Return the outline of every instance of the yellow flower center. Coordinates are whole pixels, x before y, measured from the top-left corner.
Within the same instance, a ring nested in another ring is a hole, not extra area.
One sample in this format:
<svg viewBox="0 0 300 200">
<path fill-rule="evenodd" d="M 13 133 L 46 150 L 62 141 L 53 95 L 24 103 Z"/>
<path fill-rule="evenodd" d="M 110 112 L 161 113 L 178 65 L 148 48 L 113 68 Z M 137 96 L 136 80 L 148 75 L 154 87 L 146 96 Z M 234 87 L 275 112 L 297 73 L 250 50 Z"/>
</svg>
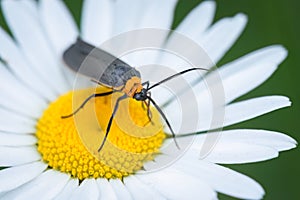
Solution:
<svg viewBox="0 0 300 200">
<path fill-rule="evenodd" d="M 117 99 L 117 98 L 124 94 L 118 93 L 108 96 L 91 99 L 78 113 L 68 118 L 60 118 L 73 112 L 90 94 L 107 92 L 108 90 L 104 88 L 89 88 L 91 89 L 80 90 L 62 95 L 56 101 L 51 103 L 37 123 L 38 150 L 49 167 L 63 172 L 71 174 L 71 176 L 82 180 L 86 178 L 122 178 L 141 169 L 146 161 L 153 160 L 154 156 L 159 153 L 159 149 L 166 136 L 163 130 L 159 115 L 156 110 L 151 108 L 152 119 L 149 123 L 146 106 L 143 106 L 141 102 L 129 98 L 121 101 L 118 109 L 111 126 L 106 142 L 100 152 L 98 150 L 103 140 L 107 126 Z"/>
</svg>

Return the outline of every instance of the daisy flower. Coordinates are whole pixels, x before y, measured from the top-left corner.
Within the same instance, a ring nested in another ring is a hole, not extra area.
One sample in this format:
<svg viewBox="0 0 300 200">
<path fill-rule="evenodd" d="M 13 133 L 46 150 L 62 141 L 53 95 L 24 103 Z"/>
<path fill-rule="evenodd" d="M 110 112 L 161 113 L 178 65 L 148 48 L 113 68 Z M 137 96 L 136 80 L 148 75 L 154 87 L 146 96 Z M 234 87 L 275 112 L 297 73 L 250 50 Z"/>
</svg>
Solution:
<svg viewBox="0 0 300 200">
<path fill-rule="evenodd" d="M 24 1 L 2 0 L 1 6 L 7 23 L 12 33 L 12 37 L 0 28 L 0 75 L 2 82 L 0 104 L 0 167 L 0 199 L 209 199 L 217 199 L 217 192 L 243 199 L 261 199 L 265 191 L 255 180 L 221 165 L 258 162 L 277 157 L 279 152 L 296 147 L 296 141 L 282 133 L 267 130 L 251 129 L 239 129 L 222 131 L 220 136 L 219 128 L 241 122 L 290 105 L 289 98 L 281 96 L 266 96 L 235 102 L 234 100 L 261 84 L 272 74 L 287 55 L 287 51 L 279 44 L 263 48 L 235 60 L 221 67 L 217 70 L 212 68 L 233 44 L 242 32 L 247 22 L 247 17 L 242 13 L 212 23 L 216 4 L 212 1 L 205 1 L 192 10 L 176 29 L 176 33 L 163 32 L 154 40 L 159 48 L 172 49 L 178 48 L 178 37 L 183 37 L 203 48 L 210 59 L 203 59 L 197 66 L 211 68 L 209 73 L 204 76 L 205 81 L 195 81 L 195 74 L 187 74 L 184 79 L 194 83 L 190 90 L 194 95 L 194 100 L 185 99 L 187 103 L 181 105 L 184 112 L 189 114 L 185 118 L 178 114 L 178 103 L 172 100 L 174 94 L 161 87 L 153 91 L 152 95 L 161 107 L 175 130 L 179 144 L 183 145 L 186 138 L 189 142 L 182 155 L 174 157 L 170 156 L 174 149 L 164 148 L 173 139 L 167 136 L 170 131 L 167 126 L 161 130 L 163 122 L 155 109 L 151 108 L 153 124 L 144 125 L 148 118 L 140 102 L 130 99 L 125 106 L 121 106 L 111 128 L 106 147 L 117 147 L 111 151 L 105 151 L 98 157 L 93 152 L 103 137 L 98 136 L 101 129 L 95 128 L 94 123 L 105 129 L 112 110 L 109 97 L 99 98 L 91 102 L 73 117 L 64 120 L 60 117 L 72 112 L 74 96 L 78 95 L 80 102 L 93 91 L 102 92 L 108 90 L 103 87 L 73 90 L 74 86 L 75 74 L 65 67 L 62 58 L 64 51 L 80 36 L 84 40 L 96 46 L 101 45 L 115 36 L 121 36 L 129 31 L 150 28 L 158 30 L 168 30 L 171 26 L 176 0 L 133 1 L 128 7 L 128 1 L 94 0 L 84 0 L 81 21 L 81 30 L 78 29 L 69 11 L 61 0 Z M 132 66 L 140 66 L 154 64 L 169 66 L 171 70 L 163 77 L 188 67 L 177 57 L 157 51 L 127 55 L 123 59 Z M 209 91 L 216 86 L 214 77 L 219 77 L 222 82 L 223 94 L 222 102 L 213 110 L 211 109 L 214 95 Z M 141 70 L 143 79 L 147 80 L 158 74 L 162 77 L 162 69 L 156 68 L 157 72 L 151 73 Z M 215 112 L 219 111 L 224 114 L 218 124 L 214 124 Z M 88 80 L 77 80 L 75 85 L 81 88 L 88 86 Z M 195 120 L 196 126 L 179 127 L 183 123 Z M 94 114 L 96 121 L 91 120 L 88 110 L 97 108 Z M 180 46 L 183 54 L 192 46 Z M 137 131 L 132 127 L 132 121 L 140 127 Z M 137 41 L 143 36 L 133 32 Z M 123 40 L 124 45 L 131 44 L 131 40 Z M 137 132 L 139 138 L 126 133 Z M 208 144 L 210 148 L 198 157 Z M 171 162 L 163 163 L 168 157 L 172 157 Z M 125 127 L 129 130 L 120 129 L 118 125 Z M 217 131 L 204 132 L 212 128 Z M 162 163 L 157 170 L 156 163 Z"/>
</svg>

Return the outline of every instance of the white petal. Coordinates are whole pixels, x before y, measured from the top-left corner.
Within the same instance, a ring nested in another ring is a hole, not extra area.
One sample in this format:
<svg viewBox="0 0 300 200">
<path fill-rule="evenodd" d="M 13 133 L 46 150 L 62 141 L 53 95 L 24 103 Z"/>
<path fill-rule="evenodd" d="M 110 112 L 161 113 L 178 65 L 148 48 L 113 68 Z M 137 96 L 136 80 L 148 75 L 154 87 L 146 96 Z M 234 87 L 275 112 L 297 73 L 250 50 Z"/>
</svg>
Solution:
<svg viewBox="0 0 300 200">
<path fill-rule="evenodd" d="M 112 179 L 109 181 L 112 187 L 113 188 L 118 199 L 127 200 L 131 200 L 133 199 L 129 192 L 123 183 L 118 179 Z"/>
<path fill-rule="evenodd" d="M 62 1 L 58 0 L 44 0 L 40 2 L 40 10 L 41 19 L 53 48 L 59 61 L 62 61 L 62 57 L 63 53 L 71 44 L 75 42 L 79 34 L 75 23 L 69 11 Z M 60 62 L 59 63 L 64 72 L 66 77 L 69 81 L 69 83 L 73 83 L 75 76 L 69 69 L 65 67 L 63 62 Z"/>
<path fill-rule="evenodd" d="M 208 185 L 200 180 L 176 170 L 164 169 L 165 170 L 158 171 L 154 173 L 150 173 L 137 176 L 144 182 L 147 183 L 148 187 L 156 189 L 158 191 L 168 199 L 216 199 L 217 197 L 215 191 Z"/>
<path fill-rule="evenodd" d="M 111 37 L 112 30 L 114 21 L 113 20 L 113 7 L 115 3 L 113 1 L 105 0 L 87 0 L 83 2 L 83 7 L 81 21 L 82 36 L 84 40 L 97 46 Z"/>
<path fill-rule="evenodd" d="M 160 51 L 159 59 L 157 64 L 163 65 L 170 69 L 168 73 L 163 72 L 157 73 L 153 70 L 153 72 L 145 74 L 142 73 L 143 77 L 147 78 L 144 80 L 151 80 L 157 83 L 162 77 L 162 73 L 166 77 L 175 73 L 183 70 L 188 68 L 197 67 L 202 67 L 207 68 L 214 65 L 211 61 L 207 54 L 197 42 L 199 41 L 202 36 L 202 34 L 207 28 L 213 20 L 215 8 L 215 2 L 207 1 L 202 3 L 191 12 L 177 28 L 176 31 L 171 34 L 164 47 L 165 51 Z M 161 105 L 165 103 L 169 100 L 174 98 L 174 94 L 170 94 L 169 92 L 166 92 L 160 88 L 152 93 L 157 102 Z M 193 73 L 193 72 L 180 77 L 184 77 L 184 80 L 194 80 L 200 77 L 198 73 Z M 145 57 L 148 61 L 148 55 L 140 55 L 139 57 L 143 59 L 141 63 L 146 64 L 154 64 L 152 63 L 145 62 Z M 173 84 L 169 85 L 178 87 L 181 80 L 177 78 Z M 151 77 L 161 77 L 155 80 Z M 172 90 L 175 87 L 171 87 Z M 182 34 L 178 34 L 178 32 Z"/>
<path fill-rule="evenodd" d="M 30 0 L 24 0 L 26 1 L 22 1 L 22 6 L 24 6 L 29 13 L 35 17 L 38 17 L 36 10 L 37 10 L 37 6 L 35 2 Z"/>
<path fill-rule="evenodd" d="M 181 157 L 178 155 L 182 155 L 184 153 L 185 148 L 181 148 L 183 147 L 182 143 L 177 144 L 179 145 L 179 146 L 183 151 L 183 152 L 179 152 L 178 149 L 174 143 L 173 146 L 169 146 L 170 142 L 174 142 L 173 140 L 169 139 L 164 142 L 163 146 L 160 150 L 162 154 L 159 155 L 155 157 L 153 161 L 149 161 L 143 164 L 143 171 L 141 171 L 141 173 L 146 172 L 151 172 L 154 170 L 160 169 L 163 167 L 161 166 L 166 166 L 173 162 L 174 160 L 174 158 Z M 178 141 L 177 139 L 178 142 L 182 142 L 181 137 Z M 166 144 L 165 146 L 165 143 L 169 143 L 169 144 Z"/>
<path fill-rule="evenodd" d="M 43 23 L 44 26 L 55 51 L 58 56 L 61 56 L 66 48 L 75 41 L 78 35 L 78 30 L 74 21 L 69 11 L 62 1 L 56 0 L 42 0 L 40 3 L 40 13 L 42 17 Z"/>
<path fill-rule="evenodd" d="M 0 142 L 0 146 L 25 146 L 32 145 L 36 144 L 37 140 L 38 139 L 34 136 L 30 135 L 19 135 L 11 133 L 4 132 L 0 132 L 0 138 L 1 138 Z"/>
<path fill-rule="evenodd" d="M 79 183 L 78 179 L 70 179 L 63 189 L 55 198 L 55 200 L 63 200 L 70 199 L 70 198 L 74 191 L 78 188 L 79 184 Z"/>
<path fill-rule="evenodd" d="M 198 178 L 202 181 L 208 184 L 218 192 L 231 196 L 238 198 L 245 199 L 260 199 L 264 196 L 264 191 L 262 187 L 258 183 L 252 179 L 244 175 L 234 171 L 228 168 L 211 163 L 199 160 L 192 161 L 187 159 L 183 159 L 171 167 L 183 171 L 194 177 Z"/>
<path fill-rule="evenodd" d="M 1 178 L 0 187 L 0 192 L 4 192 L 7 191 L 12 190 L 28 182 L 39 175 L 40 174 L 46 169 L 47 165 L 42 163 L 43 162 L 35 162 L 29 164 L 2 169 L 0 172 L 0 180 Z"/>
<path fill-rule="evenodd" d="M 201 45 L 200 40 L 203 36 L 203 33 L 211 23 L 213 19 L 215 10 L 215 2 L 211 1 L 205 1 L 193 10 L 192 11 L 176 29 L 176 32 L 172 32 L 172 33 L 168 39 L 165 48 L 164 46 L 165 51 L 160 51 L 160 57 L 159 64 L 166 66 L 178 72 L 188 68 L 197 67 L 202 67 L 207 68 L 214 65 L 211 60 L 207 55 L 207 53 L 203 50 Z M 193 78 L 199 78 L 199 76 L 188 77 L 198 73 L 191 73 L 183 76 L 188 80 L 191 80 Z"/>
<path fill-rule="evenodd" d="M 228 49 L 236 39 L 239 35 L 243 29 L 247 21 L 245 15 L 239 14 L 232 18 L 223 19 L 217 23 L 206 32 L 204 39 L 201 37 L 196 38 L 192 38 L 201 46 L 201 45 L 207 53 L 210 59 L 208 59 L 207 54 L 198 49 L 200 48 L 193 45 L 189 48 L 183 48 L 188 53 L 180 53 L 183 55 L 188 55 L 189 59 L 193 58 L 193 54 L 198 50 L 198 57 L 194 59 L 190 60 L 198 67 L 202 67 L 204 66 L 208 67 L 213 66 L 213 63 L 217 61 Z M 245 82 L 246 78 L 245 77 L 249 77 L 249 71 L 253 73 L 266 74 L 261 76 L 266 78 L 264 79 L 252 82 L 248 81 L 247 83 L 236 86 L 237 80 L 233 79 L 236 72 L 232 70 L 230 75 L 227 84 L 224 82 L 225 92 L 225 96 L 231 96 L 235 95 L 235 97 L 241 95 L 241 92 L 235 90 L 235 91 L 227 95 L 227 88 L 242 88 L 244 93 L 248 89 L 252 89 L 266 79 L 270 75 L 265 73 L 261 73 L 261 69 L 259 71 L 251 65 L 251 71 L 247 68 L 240 68 L 246 71 L 244 78 L 241 73 L 238 81 Z M 210 90 L 206 92 L 216 92 L 211 90 L 217 84 L 220 84 L 221 78 L 223 82 L 222 75 L 216 82 L 215 79 L 219 77 L 219 71 L 215 71 L 202 82 L 196 86 L 193 90 L 199 102 L 199 105 L 203 105 L 203 98 L 205 103 L 211 101 L 208 99 L 207 94 L 202 90 L 207 90 L 208 86 Z M 183 70 L 185 68 L 189 67 L 193 67 L 187 64 L 183 59 L 173 55 L 173 56 L 169 54 L 169 56 L 163 56 L 162 61 L 165 65 L 170 66 L 177 71 Z M 192 73 L 185 76 L 187 80 L 193 80 L 197 77 L 195 73 Z M 172 43 L 171 39 L 167 45 L 172 49 L 176 49 L 176 40 Z M 273 71 L 270 66 L 265 70 L 272 73 Z M 172 98 L 169 96 L 165 96 L 165 102 Z M 182 91 L 190 90 L 190 88 L 185 88 L 187 89 Z M 227 97 L 224 101 L 228 102 Z M 177 46 L 181 47 L 184 45 L 179 45 Z M 199 57 L 201 58 L 199 62 Z"/>
<path fill-rule="evenodd" d="M 144 3 L 140 9 L 141 16 L 140 23 L 138 27 L 139 28 L 150 28 L 167 29 L 171 28 L 171 27 L 173 20 L 174 15 L 175 7 L 177 3 L 177 0 L 168 0 L 164 1 L 154 0 L 150 2 L 146 1 L 142 2 Z M 146 8 L 145 4 L 148 4 Z"/>
<path fill-rule="evenodd" d="M 267 96 L 263 97 L 260 97 L 247 100 L 231 104 L 225 107 L 225 117 L 224 126 L 226 126 L 251 119 L 275 110 L 286 107 L 291 105 L 291 103 L 287 97 L 281 96 Z"/>
<path fill-rule="evenodd" d="M 5 84 L 0 85 L 1 96 L 0 99 L 0 105 L 5 108 L 26 116 L 34 118 L 38 118 L 40 116 L 47 105 L 46 101 L 36 94 L 32 92 L 29 88 L 25 87 L 9 72 L 7 68 L 0 63 L 0 78 Z"/>
<path fill-rule="evenodd" d="M 36 147 L 32 146 L 33 147 L 6 147 L 0 146 L 0 166 L 14 166 L 22 164 L 29 163 L 35 161 L 42 159 L 41 158 L 40 154 L 37 152 Z"/>
<path fill-rule="evenodd" d="M 30 65 L 25 57 L 21 52 L 19 48 L 7 33 L 3 31 L 3 30 L 0 26 L 0 44 L 1 42 L 0 54 L 1 58 L 7 63 L 7 67 L 14 73 L 21 82 L 25 83 L 25 86 L 28 86 L 41 96 L 49 100 L 54 99 L 56 96 L 53 90 L 49 89 L 49 87 L 38 74 Z M 44 91 L 47 89 L 47 92 Z"/>
<path fill-rule="evenodd" d="M 127 0 L 121 0 L 116 2 L 114 13 L 115 13 L 114 27 L 112 35 L 114 36 L 126 32 L 126 35 L 113 47 L 123 49 L 123 51 L 127 52 L 131 50 L 139 50 L 134 52 L 132 56 L 129 55 L 121 58 L 125 61 L 132 65 L 135 64 L 142 64 L 153 63 L 157 58 L 160 52 L 161 51 L 150 51 L 144 50 L 148 47 L 160 48 L 164 43 L 168 34 L 172 24 L 175 6 L 177 1 L 175 0 L 167 0 L 163 1 L 157 0 L 148 1 L 144 0 L 133 0 L 129 9 Z M 141 31 L 131 31 L 139 29 Z M 146 62 L 142 60 L 146 60 Z"/>
<path fill-rule="evenodd" d="M 214 163 L 227 164 L 238 164 L 256 162 L 263 161 L 278 157 L 278 151 L 272 148 L 258 145 L 251 144 L 237 143 L 217 143 L 210 154 L 206 157 L 206 161 L 207 160 Z"/>
<path fill-rule="evenodd" d="M 31 199 L 40 199 L 41 197 L 46 200 L 47 199 L 53 199 L 64 187 L 67 183 L 70 178 L 68 175 L 52 170 L 47 170 L 47 171 L 43 173 L 39 176 L 28 183 L 12 191 L 7 193 L 3 198 L 4 199 L 22 199 L 26 200 Z"/>
<path fill-rule="evenodd" d="M 272 147 L 255 144 L 251 144 L 235 141 L 223 141 L 222 139 L 213 141 L 210 145 L 207 140 L 206 135 L 202 135 L 201 137 L 197 138 L 197 142 L 194 143 L 191 149 L 188 150 L 187 156 L 191 156 L 194 159 L 199 159 L 201 158 L 207 161 L 215 163 L 226 164 L 235 164 L 244 163 L 257 162 L 267 160 L 274 158 L 278 156 L 278 151 Z"/>
<path fill-rule="evenodd" d="M 134 29 L 147 28 L 157 28 L 164 29 L 171 28 L 171 24 L 173 20 L 174 11 L 177 0 L 167 0 L 163 1 L 155 0 L 151 1 L 151 2 L 143 0 L 136 0 L 132 3 L 130 8 L 128 8 L 128 2 L 124 0 L 116 1 L 115 10 L 115 16 L 116 14 L 115 23 L 116 21 L 113 36 L 120 33 L 129 31 Z"/>
<path fill-rule="evenodd" d="M 10 111 L 5 110 L 0 108 L 0 130 L 3 131 L 18 133 L 34 133 L 35 131 L 35 129 L 36 121 L 30 118 L 22 116 Z"/>
<path fill-rule="evenodd" d="M 56 58 L 53 52 L 41 26 L 39 19 L 35 18 L 35 15 L 30 14 L 26 7 L 21 2 L 17 1 L 12 1 L 7 0 L 0 2 L 2 3 L 3 13 L 10 28 L 14 36 L 20 45 L 20 46 L 24 53 L 32 64 L 33 67 L 38 71 L 40 76 L 43 77 L 45 82 L 53 89 L 61 93 L 65 92 L 69 89 L 64 76 Z"/>
<path fill-rule="evenodd" d="M 99 197 L 99 192 L 97 184 L 95 180 L 96 179 L 85 179 L 77 188 L 72 194 L 71 198 L 69 199 L 79 200 L 84 199 L 91 200 L 98 199 Z"/>
<path fill-rule="evenodd" d="M 235 142 L 248 144 L 252 144 L 264 146 L 276 149 L 278 151 L 283 151 L 291 149 L 296 147 L 297 143 L 294 139 L 285 134 L 273 131 L 266 130 L 244 129 L 240 129 L 236 130 L 232 130 L 222 131 L 221 139 L 217 142 L 223 143 L 224 141 L 225 143 L 230 142 Z"/>
<path fill-rule="evenodd" d="M 265 81 L 275 70 L 280 62 L 286 57 L 287 53 L 285 49 L 280 46 L 270 46 L 247 55 L 235 61 L 224 66 L 208 75 L 203 81 L 192 87 L 192 93 L 191 94 L 186 92 L 191 92 L 191 88 L 187 88 L 181 92 L 175 92 L 180 98 L 189 99 L 190 104 L 184 104 L 185 101 L 181 101 L 179 106 L 175 100 L 164 109 L 164 110 L 169 116 L 171 122 L 175 125 L 175 129 L 179 131 L 180 125 L 187 128 L 181 129 L 181 132 L 195 132 L 199 130 L 207 130 L 212 122 L 212 117 L 219 117 L 216 115 L 223 115 L 224 110 L 217 107 L 219 104 L 221 105 L 229 102 L 253 89 Z M 164 99 L 165 102 L 175 95 L 162 91 L 154 92 L 152 93 L 156 100 L 158 95 L 162 96 L 157 99 Z M 179 118 L 182 116 L 181 112 L 189 113 L 191 119 L 198 121 L 192 124 L 185 124 L 186 120 Z M 194 99 L 196 99 L 197 103 L 192 103 Z M 192 127 L 199 126 L 198 130 Z M 177 108 L 177 112 L 173 111 Z M 218 121 L 219 120 L 214 119 L 214 121 Z M 220 127 L 221 124 L 217 125 Z"/>
<path fill-rule="evenodd" d="M 283 47 L 278 45 L 274 45 L 260 49 L 244 56 L 234 61 L 223 66 L 216 72 L 220 75 L 225 92 L 225 98 L 226 103 L 227 103 L 250 91 L 258 86 L 268 79 L 273 73 L 277 68 L 280 63 L 285 59 L 287 55 L 287 51 Z M 209 76 L 206 78 L 209 79 Z"/>
<path fill-rule="evenodd" d="M 158 82 L 164 79 L 181 71 L 192 68 L 197 67 L 208 68 L 206 63 L 209 63 L 210 61 L 203 50 L 191 40 L 179 34 L 173 34 L 164 48 L 164 51 L 160 51 L 160 56 L 155 67 L 144 66 L 142 73 L 142 77 L 144 80 L 148 80 L 154 83 Z M 175 99 L 176 96 L 181 97 L 180 94 L 184 93 L 185 96 L 187 91 L 193 92 L 192 85 L 195 85 L 195 81 L 199 81 L 204 75 L 208 71 L 204 70 L 198 70 L 196 71 L 192 71 L 168 81 L 152 90 L 153 98 L 161 105 L 165 104 L 165 103 Z M 200 94 L 198 88 L 195 94 L 196 95 Z M 160 65 L 160 69 L 157 71 L 157 65 Z M 162 88 L 166 87 L 168 92 Z"/>
<path fill-rule="evenodd" d="M 216 6 L 215 2 L 211 1 L 204 1 L 191 11 L 184 19 L 179 25 L 176 29 L 177 32 L 179 32 L 192 39 L 199 37 L 208 27 L 212 22 L 213 20 Z"/>
<path fill-rule="evenodd" d="M 291 105 L 291 103 L 287 97 L 279 96 L 265 96 L 251 99 L 227 105 L 224 110 L 223 106 L 217 106 L 213 110 L 207 100 L 201 103 L 199 98 L 198 111 L 195 107 L 191 100 L 189 100 L 190 103 L 184 105 L 184 109 L 174 103 L 174 102 L 164 109 L 170 122 L 174 129 L 177 134 L 182 134 L 203 131 L 227 126 L 251 119 L 270 112 L 281 108 L 286 107 Z M 186 120 L 182 114 L 183 110 L 185 114 L 189 113 L 190 120 Z M 165 131 L 169 133 L 171 131 L 165 128 Z"/>
<path fill-rule="evenodd" d="M 1 198 L 7 193 L 5 192 L 1 192 L 0 194 L 0 198 Z"/>
<path fill-rule="evenodd" d="M 219 21 L 210 28 L 207 31 L 201 40 L 202 41 L 198 41 L 198 42 L 204 49 L 213 62 L 213 63 L 217 63 L 234 43 L 244 29 L 245 26 L 247 21 L 247 17 L 243 14 L 238 14 L 231 18 L 224 18 Z"/>
<path fill-rule="evenodd" d="M 89 0 L 84 3 L 83 19 L 82 23 L 83 31 L 83 37 L 88 41 L 97 45 L 108 39 L 121 33 L 138 29 L 148 28 L 169 29 L 171 25 L 176 4 L 176 0 L 167 0 L 163 1 L 155 0 L 151 1 L 139 0 L 132 1 L 130 7 L 128 7 L 128 2 L 124 0 L 114 2 L 112 1 L 97 1 Z M 114 48 L 121 52 L 122 55 L 123 53 L 136 48 L 142 48 L 145 42 L 149 45 L 149 39 L 145 39 L 150 35 L 150 37 L 155 38 L 155 46 L 161 47 L 169 31 L 163 32 L 158 36 L 151 35 L 152 31 L 134 31 L 122 36 L 121 42 L 116 42 L 116 38 L 113 43 L 109 43 L 110 48 L 102 46 L 102 48 L 118 56 L 121 54 L 113 52 Z M 145 50 L 141 51 L 137 51 L 128 55 L 129 56 L 122 57 L 123 60 L 134 66 L 138 66 L 148 64 L 148 63 L 153 64 L 158 55 L 159 52 L 155 51 L 148 52 L 144 54 Z M 148 61 L 145 64 L 145 59 Z"/>
<path fill-rule="evenodd" d="M 141 8 L 139 8 L 140 16 L 140 20 L 136 28 L 142 29 L 145 28 L 150 28 L 161 29 L 165 30 L 171 28 L 174 16 L 175 9 L 177 2 L 177 0 L 169 0 L 163 1 L 157 0 L 153 0 L 151 1 L 146 1 L 142 2 Z M 156 38 L 161 40 L 161 45 L 164 41 L 162 40 L 164 39 Z"/>
<path fill-rule="evenodd" d="M 237 130 L 231 130 L 219 132 L 212 132 L 207 134 L 203 134 L 195 136 L 195 140 L 193 144 L 186 155 L 192 156 L 195 159 L 205 159 L 211 162 L 218 163 L 234 164 L 235 163 L 244 163 L 261 161 L 273 158 L 278 156 L 278 152 L 290 149 L 296 147 L 297 142 L 290 137 L 281 133 L 271 131 L 261 130 L 239 129 Z"/>
<path fill-rule="evenodd" d="M 146 200 L 159 199 L 165 199 L 163 195 L 165 194 L 159 194 L 153 187 L 149 187 L 149 185 L 142 182 L 140 180 L 133 176 L 129 176 L 124 179 L 124 183 L 126 187 L 130 193 L 134 200 L 135 199 L 142 199 Z"/>
<path fill-rule="evenodd" d="M 108 179 L 100 178 L 102 179 L 97 179 L 96 182 L 97 182 L 100 193 L 100 199 L 105 199 L 116 200 L 118 199 L 111 185 L 107 180 Z"/>
</svg>

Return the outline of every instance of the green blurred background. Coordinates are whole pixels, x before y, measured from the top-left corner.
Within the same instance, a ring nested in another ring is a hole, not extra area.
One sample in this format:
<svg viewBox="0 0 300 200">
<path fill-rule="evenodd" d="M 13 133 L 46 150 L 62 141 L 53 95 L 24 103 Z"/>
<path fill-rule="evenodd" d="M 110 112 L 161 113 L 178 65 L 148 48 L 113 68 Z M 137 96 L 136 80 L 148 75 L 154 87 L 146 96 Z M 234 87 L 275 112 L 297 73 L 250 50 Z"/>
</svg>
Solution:
<svg viewBox="0 0 300 200">
<path fill-rule="evenodd" d="M 265 46 L 275 44 L 281 44 L 288 49 L 289 55 L 270 79 L 256 89 L 237 100 L 260 96 L 271 95 L 277 94 L 287 96 L 292 100 L 292 107 L 282 109 L 254 119 L 229 127 L 230 128 L 259 128 L 277 131 L 285 133 L 300 141 L 300 125 L 299 121 L 300 107 L 300 89 L 298 89 L 300 70 L 300 59 L 299 52 L 300 44 L 298 36 L 300 35 L 300 27 L 299 19 L 300 1 L 294 0 L 267 0 L 263 1 L 255 0 L 245 0 L 241 1 L 233 0 L 216 0 L 217 6 L 215 20 L 228 16 L 232 16 L 240 12 L 245 13 L 248 17 L 248 23 L 246 28 L 241 36 L 230 50 L 221 61 L 218 66 L 235 59 L 247 53 Z M 300 148 L 281 153 L 278 158 L 264 162 L 240 165 L 230 165 L 229 167 L 250 176 L 262 184 L 266 192 L 265 199 L 270 200 L 278 200 L 286 199 L 293 200 L 300 199 L 300 191 L 299 182 L 300 174 L 299 170 L 300 162 Z M 178 5 L 175 19 L 177 24 L 185 15 L 188 11 L 202 1 L 198 0 L 182 0 Z M 219 199 L 233 199 L 220 194 Z"/>
<path fill-rule="evenodd" d="M 281 44 L 288 49 L 289 55 L 270 79 L 256 89 L 237 100 L 260 96 L 277 94 L 287 96 L 292 100 L 292 107 L 282 109 L 254 119 L 229 127 L 230 128 L 259 128 L 277 131 L 285 133 L 300 141 L 300 125 L 299 121 L 300 101 L 300 90 L 298 89 L 300 70 L 300 59 L 299 52 L 300 44 L 298 36 L 300 35 L 300 27 L 299 19 L 300 1 L 292 0 L 267 0 L 263 1 L 255 0 L 245 0 L 241 1 L 233 0 L 216 0 L 217 6 L 215 21 L 226 16 L 232 16 L 239 12 L 245 13 L 248 17 L 248 24 L 242 35 L 231 49 L 225 56 L 218 65 L 219 66 L 254 50 L 268 45 L 277 44 Z M 258 163 L 239 165 L 230 165 L 229 167 L 250 176 L 262 184 L 266 191 L 265 199 L 272 200 L 287 199 L 292 200 L 300 199 L 300 191 L 299 182 L 300 174 L 299 170 L 300 162 L 299 148 L 290 151 L 281 153 L 279 157 L 273 160 Z M 201 1 L 197 0 L 190 0 L 186 1 L 182 0 L 178 5 L 175 19 L 177 24 L 182 19 L 187 12 Z M 233 199 L 223 195 L 219 195 L 220 199 Z"/>
<path fill-rule="evenodd" d="M 260 117 L 229 127 L 230 128 L 259 128 L 277 131 L 285 133 L 300 141 L 300 124 L 299 120 L 300 100 L 300 89 L 297 89 L 297 80 L 299 80 L 300 70 L 300 55 L 296 56 L 299 52 L 300 44 L 298 37 L 300 34 L 299 19 L 300 1 L 294 0 L 267 0 L 263 1 L 255 0 L 245 0 L 241 1 L 235 0 L 216 0 L 217 6 L 215 21 L 221 18 L 235 15 L 237 13 L 241 12 L 248 15 L 248 24 L 242 36 L 238 39 L 236 43 L 220 62 L 218 66 L 235 59 L 247 53 L 265 46 L 275 44 L 281 44 L 287 48 L 289 52 L 289 56 L 270 79 L 250 93 L 237 100 L 260 96 L 271 95 L 275 94 L 288 96 L 293 103 L 292 107 L 282 109 Z M 281 153 L 279 158 L 264 162 L 241 165 L 230 165 L 229 167 L 250 176 L 262 184 L 266 191 L 265 199 L 269 200 L 286 199 L 293 200 L 300 199 L 300 188 L 298 185 L 300 174 L 298 169 L 300 163 L 299 148 L 290 151 Z M 176 10 L 173 27 L 175 27 L 188 13 L 191 9 L 201 3 L 201 0 L 179 0 Z M 78 23 L 80 18 L 82 1 L 66 0 L 65 1 Z M 0 22 L 1 26 L 7 28 L 1 13 Z M 219 199 L 234 199 L 223 195 L 219 195 Z"/>
</svg>

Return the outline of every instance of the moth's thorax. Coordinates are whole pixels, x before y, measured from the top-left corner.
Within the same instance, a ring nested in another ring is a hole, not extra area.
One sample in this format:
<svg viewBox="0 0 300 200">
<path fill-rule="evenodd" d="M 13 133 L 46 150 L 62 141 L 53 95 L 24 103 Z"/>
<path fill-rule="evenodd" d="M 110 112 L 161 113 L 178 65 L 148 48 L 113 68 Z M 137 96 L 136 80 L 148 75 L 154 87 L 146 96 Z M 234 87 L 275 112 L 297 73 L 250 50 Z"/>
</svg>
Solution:
<svg viewBox="0 0 300 200">
<path fill-rule="evenodd" d="M 127 94 L 128 97 L 133 97 L 134 95 L 135 94 L 141 92 L 141 91 L 143 88 L 143 87 L 141 83 L 141 79 L 138 77 L 136 76 L 134 76 L 130 78 L 126 83 L 123 89 L 122 90 L 123 92 Z"/>
</svg>

